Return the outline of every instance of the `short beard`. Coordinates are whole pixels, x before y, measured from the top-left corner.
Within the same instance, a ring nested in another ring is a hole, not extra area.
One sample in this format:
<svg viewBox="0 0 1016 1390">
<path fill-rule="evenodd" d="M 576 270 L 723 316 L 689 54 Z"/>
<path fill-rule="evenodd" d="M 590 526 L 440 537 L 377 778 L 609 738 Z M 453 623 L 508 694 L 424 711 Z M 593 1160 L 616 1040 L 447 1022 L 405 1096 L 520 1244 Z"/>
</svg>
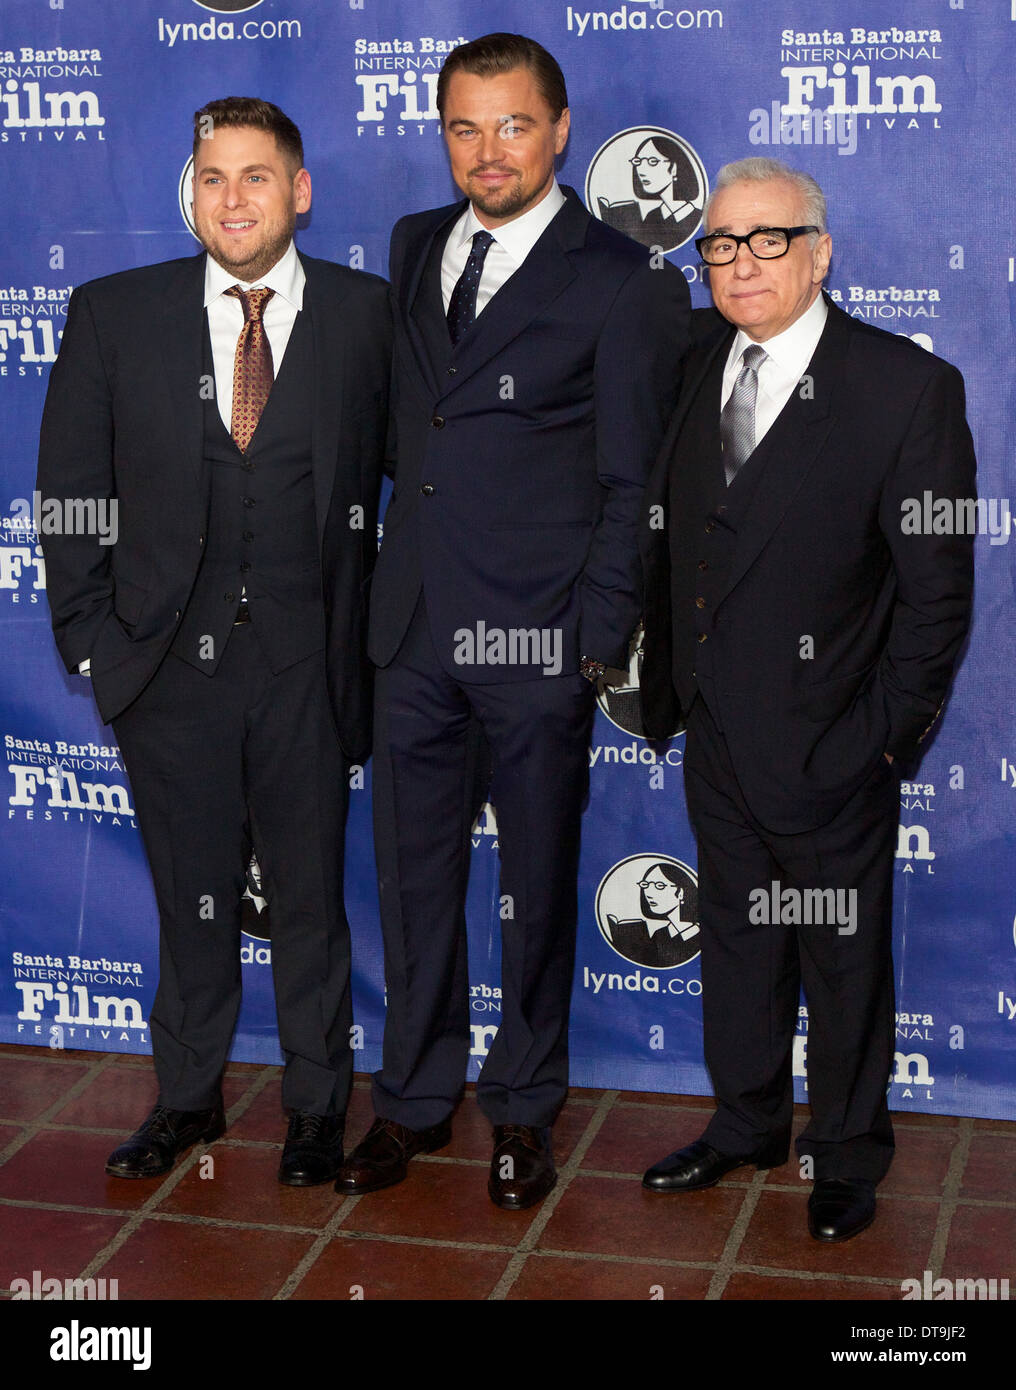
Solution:
<svg viewBox="0 0 1016 1390">
<path fill-rule="evenodd" d="M 505 190 L 495 193 L 472 192 L 470 196 L 473 205 L 488 216 L 498 218 L 510 217 L 524 210 L 533 200 L 535 194 L 527 196 L 523 191 L 521 177 L 515 185 Z"/>
<path fill-rule="evenodd" d="M 262 277 L 282 258 L 292 238 L 294 228 L 292 225 L 285 234 L 279 236 L 263 247 L 247 260 L 225 260 L 219 252 L 201 238 L 206 251 L 228 274 L 234 275 L 244 283 L 252 284 Z"/>
</svg>

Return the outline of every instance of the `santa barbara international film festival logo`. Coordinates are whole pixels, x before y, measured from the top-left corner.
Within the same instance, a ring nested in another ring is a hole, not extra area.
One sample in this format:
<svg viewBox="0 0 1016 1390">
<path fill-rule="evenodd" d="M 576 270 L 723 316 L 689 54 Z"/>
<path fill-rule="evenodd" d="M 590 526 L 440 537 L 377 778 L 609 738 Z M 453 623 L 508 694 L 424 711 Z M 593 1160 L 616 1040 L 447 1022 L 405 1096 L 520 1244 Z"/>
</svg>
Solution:
<svg viewBox="0 0 1016 1390">
<path fill-rule="evenodd" d="M 690 240 L 700 224 L 708 187 L 705 169 L 696 151 L 679 134 L 661 127 L 639 126 L 618 132 L 602 145 L 591 161 L 586 177 L 585 198 L 588 209 L 603 222 L 646 246 L 669 254 Z"/>
<path fill-rule="evenodd" d="M 599 931 L 612 949 L 630 963 L 659 970 L 667 970 L 686 965 L 700 954 L 700 932 L 697 876 L 689 866 L 667 855 L 638 854 L 617 862 L 603 877 L 596 892 L 595 911 Z"/>
</svg>

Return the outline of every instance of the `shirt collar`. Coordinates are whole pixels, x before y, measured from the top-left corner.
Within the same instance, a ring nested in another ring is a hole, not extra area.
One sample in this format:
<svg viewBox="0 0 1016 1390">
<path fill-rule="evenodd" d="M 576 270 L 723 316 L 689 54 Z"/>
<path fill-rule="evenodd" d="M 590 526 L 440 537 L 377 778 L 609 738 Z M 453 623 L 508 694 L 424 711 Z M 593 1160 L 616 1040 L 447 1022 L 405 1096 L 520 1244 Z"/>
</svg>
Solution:
<svg viewBox="0 0 1016 1390">
<path fill-rule="evenodd" d="M 306 278 L 303 266 L 297 254 L 294 241 L 290 240 L 286 253 L 264 275 L 253 282 L 242 281 L 223 267 L 210 255 L 206 255 L 204 303 L 205 308 L 236 284 L 246 291 L 258 285 L 273 289 L 276 295 L 284 299 L 298 311 L 302 309 L 303 296 Z"/>
<path fill-rule="evenodd" d="M 477 216 L 471 203 L 459 223 L 455 234 L 456 244 L 460 247 L 471 240 L 475 232 L 483 230 L 488 231 L 517 267 L 522 263 L 566 201 L 564 195 L 555 179 L 550 189 L 542 200 L 520 216 L 492 230 L 485 228 Z"/>
<path fill-rule="evenodd" d="M 782 370 L 799 373 L 803 371 L 813 354 L 824 329 L 827 313 L 827 308 L 824 296 L 821 291 L 810 307 L 785 330 L 760 344 L 770 359 Z M 728 360 L 728 366 L 739 360 L 745 348 L 755 342 L 743 330 L 738 330 Z"/>
</svg>

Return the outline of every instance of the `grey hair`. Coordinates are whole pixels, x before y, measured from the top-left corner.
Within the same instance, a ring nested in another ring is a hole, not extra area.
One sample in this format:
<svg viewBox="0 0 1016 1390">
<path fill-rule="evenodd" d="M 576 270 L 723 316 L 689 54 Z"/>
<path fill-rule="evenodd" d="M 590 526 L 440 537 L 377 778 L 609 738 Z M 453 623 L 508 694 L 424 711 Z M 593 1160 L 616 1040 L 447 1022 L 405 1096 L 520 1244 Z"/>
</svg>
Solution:
<svg viewBox="0 0 1016 1390">
<path fill-rule="evenodd" d="M 704 222 L 709 226 L 709 215 L 713 199 L 718 192 L 734 183 L 743 181 L 758 182 L 783 181 L 791 184 L 800 196 L 805 224 L 817 226 L 823 234 L 826 230 L 827 209 L 825 197 L 819 185 L 811 175 L 793 168 L 777 159 L 758 156 L 746 158 L 726 164 L 719 171 L 704 210 Z M 811 234 L 811 242 L 815 241 L 815 234 Z"/>
</svg>

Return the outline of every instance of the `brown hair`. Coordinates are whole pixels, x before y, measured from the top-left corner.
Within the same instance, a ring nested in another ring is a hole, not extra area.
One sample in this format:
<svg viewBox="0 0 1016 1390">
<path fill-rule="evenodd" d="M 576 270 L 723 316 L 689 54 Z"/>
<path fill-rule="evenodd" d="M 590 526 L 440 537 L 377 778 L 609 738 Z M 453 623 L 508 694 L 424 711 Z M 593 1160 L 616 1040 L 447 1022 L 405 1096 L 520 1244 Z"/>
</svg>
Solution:
<svg viewBox="0 0 1016 1390">
<path fill-rule="evenodd" d="M 498 32 L 486 35 L 453 49 L 446 59 L 439 74 L 435 102 L 443 119 L 448 83 L 454 72 L 459 71 L 482 77 L 501 75 L 522 67 L 530 69 L 544 99 L 550 108 L 553 120 L 557 121 L 568 104 L 565 80 L 560 67 L 552 55 L 536 41 L 522 35 Z"/>
<path fill-rule="evenodd" d="M 213 130 L 217 128 L 250 128 L 264 131 L 274 136 L 278 148 L 292 168 L 292 173 L 303 166 L 304 153 L 300 131 L 293 121 L 275 104 L 260 99 L 245 97 L 228 97 L 210 102 L 194 113 L 193 155 L 196 162 L 203 138 L 207 138 L 207 129 L 210 121 Z"/>
</svg>

